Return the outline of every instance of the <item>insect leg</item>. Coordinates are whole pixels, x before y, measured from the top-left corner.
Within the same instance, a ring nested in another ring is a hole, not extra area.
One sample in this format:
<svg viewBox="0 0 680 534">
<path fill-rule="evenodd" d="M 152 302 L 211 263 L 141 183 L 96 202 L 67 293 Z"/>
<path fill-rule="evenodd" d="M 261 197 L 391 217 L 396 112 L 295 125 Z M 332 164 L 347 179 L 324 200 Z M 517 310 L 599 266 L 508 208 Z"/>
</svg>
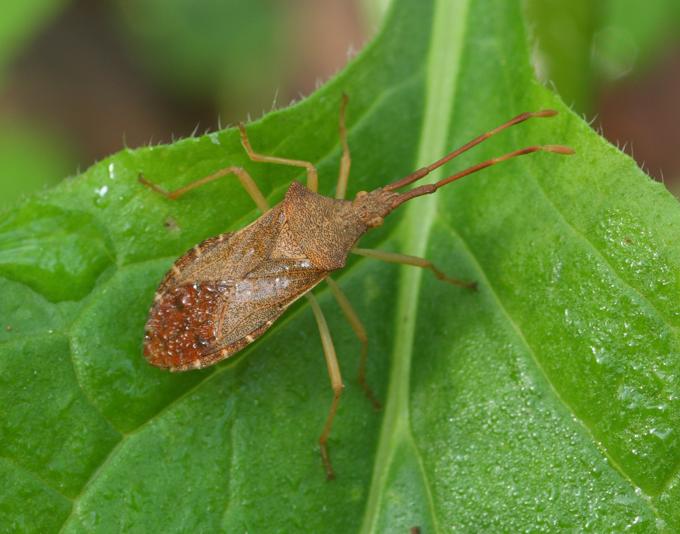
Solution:
<svg viewBox="0 0 680 534">
<path fill-rule="evenodd" d="M 366 396 L 376 410 L 380 409 L 381 405 L 366 381 L 366 366 L 368 351 L 368 339 L 366 331 L 357 314 L 346 296 L 333 279 L 327 276 L 326 280 L 334 296 L 351 327 L 361 344 L 361 352 L 358 377 L 358 380 Z"/>
<path fill-rule="evenodd" d="M 351 159 L 349 147 L 347 140 L 347 131 L 345 122 L 346 110 L 349 98 L 346 94 L 343 94 L 339 116 L 339 134 L 342 147 L 342 154 L 340 163 L 340 167 L 335 198 L 340 199 L 345 199 L 346 191 L 351 165 Z"/>
<path fill-rule="evenodd" d="M 322 459 L 328 480 L 335 478 L 328 451 L 327 444 L 328 437 L 330 433 L 343 388 L 343 383 L 329 328 L 320 306 L 314 296 L 307 294 L 306 296 L 309 301 L 319 329 L 326 362 L 330 378 L 333 391 L 333 398 L 326 422 L 319 440 Z"/>
<path fill-rule="evenodd" d="M 199 179 L 173 191 L 167 191 L 156 184 L 148 180 L 140 174 L 138 180 L 147 187 L 171 200 L 175 200 L 192 190 L 230 174 L 236 175 L 243 187 L 262 212 L 266 212 L 269 208 L 268 203 L 263 195 L 251 177 L 243 168 L 232 166 L 220 170 L 206 177 Z"/>
<path fill-rule="evenodd" d="M 448 276 L 440 270 L 430 261 L 419 257 L 390 252 L 372 249 L 354 248 L 350 252 L 363 256 L 369 257 L 392 263 L 397 263 L 419 267 L 432 271 L 439 280 L 461 287 L 473 289 L 477 289 L 477 283 L 462 280 Z"/>
<path fill-rule="evenodd" d="M 307 173 L 307 188 L 314 192 L 318 191 L 318 174 L 316 168 L 311 162 L 278 157 L 259 154 L 253 151 L 244 125 L 240 122 L 239 127 L 242 144 L 247 154 L 252 161 L 273 163 L 292 166 L 305 168 Z"/>
</svg>

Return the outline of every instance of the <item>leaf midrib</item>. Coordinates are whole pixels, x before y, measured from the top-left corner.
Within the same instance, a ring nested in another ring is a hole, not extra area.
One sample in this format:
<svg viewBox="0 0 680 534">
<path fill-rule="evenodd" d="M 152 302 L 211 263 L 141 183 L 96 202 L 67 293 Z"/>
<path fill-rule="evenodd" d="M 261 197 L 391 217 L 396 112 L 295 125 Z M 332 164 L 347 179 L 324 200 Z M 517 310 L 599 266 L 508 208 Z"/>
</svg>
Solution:
<svg viewBox="0 0 680 534">
<path fill-rule="evenodd" d="M 400 326 L 395 329 L 395 337 L 384 417 L 378 443 L 372 479 L 362 525 L 361 532 L 371 532 L 375 530 L 393 456 L 403 439 L 408 439 L 412 447 L 417 451 L 410 424 L 410 371 L 416 333 L 417 311 L 422 270 L 405 267 L 401 273 L 394 321 Z M 432 34 L 427 59 L 425 109 L 417 156 L 417 166 L 427 165 L 446 152 L 463 51 L 469 0 L 457 2 L 438 0 L 435 4 L 432 21 Z M 437 196 L 427 196 L 408 206 L 404 224 L 408 225 L 405 231 L 404 252 L 421 257 L 425 255 L 436 213 Z M 430 485 L 419 454 L 418 459 L 433 526 L 439 532 Z M 424 182 L 434 182 L 440 172 L 434 171 Z"/>
</svg>

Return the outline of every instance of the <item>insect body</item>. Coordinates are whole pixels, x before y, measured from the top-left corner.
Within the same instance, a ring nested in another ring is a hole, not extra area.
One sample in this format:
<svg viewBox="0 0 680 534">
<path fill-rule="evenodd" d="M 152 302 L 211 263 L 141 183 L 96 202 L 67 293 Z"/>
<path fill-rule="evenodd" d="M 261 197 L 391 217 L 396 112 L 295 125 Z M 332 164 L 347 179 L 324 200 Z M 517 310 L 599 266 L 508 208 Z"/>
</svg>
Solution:
<svg viewBox="0 0 680 534">
<path fill-rule="evenodd" d="M 240 231 L 211 238 L 196 246 L 176 262 L 159 287 L 147 326 L 145 341 L 145 354 L 151 364 L 175 371 L 202 368 L 234 354 L 259 337 L 292 303 L 314 287 L 335 270 L 344 266 L 349 251 L 362 234 L 386 215 L 396 194 L 387 192 L 362 196 L 353 202 L 331 199 L 312 192 L 297 182 L 293 182 L 282 202 Z"/>
<path fill-rule="evenodd" d="M 432 193 L 446 184 L 489 166 L 514 157 L 538 151 L 571 154 L 571 148 L 555 145 L 531 146 L 479 164 L 432 184 L 423 185 L 402 193 L 397 190 L 416 181 L 487 138 L 513 125 L 533 117 L 549 117 L 556 114 L 550 110 L 522 114 L 433 163 L 393 183 L 370 192 L 360 192 L 352 201 L 344 199 L 350 165 L 344 117 L 347 100 L 344 96 L 340 116 L 340 136 L 343 148 L 336 199 L 317 194 L 317 173 L 312 163 L 257 154 L 252 150 L 244 126 L 240 126 L 243 145 L 251 160 L 303 167 L 307 170 L 307 186 L 293 181 L 282 202 L 270 208 L 250 176 L 240 167 L 229 167 L 173 192 L 168 192 L 140 176 L 141 183 L 172 200 L 195 188 L 229 174 L 235 174 L 264 214 L 244 229 L 211 238 L 196 246 L 175 262 L 158 288 L 146 327 L 144 355 L 151 364 L 174 372 L 206 367 L 234 354 L 261 336 L 292 303 L 303 296 L 308 298 L 319 327 L 334 396 L 320 440 L 322 459 L 329 479 L 334 476 L 326 445 L 343 385 L 329 330 L 320 308 L 309 291 L 325 279 L 362 344 L 359 381 L 373 404 L 379 406 L 365 379 L 367 335 L 350 303 L 329 275 L 344 266 L 348 255 L 352 253 L 429 269 L 440 279 L 457 285 L 469 287 L 475 286 L 447 276 L 426 259 L 354 247 L 365 231 L 382 224 L 384 217 L 401 204 L 415 197 Z"/>
</svg>

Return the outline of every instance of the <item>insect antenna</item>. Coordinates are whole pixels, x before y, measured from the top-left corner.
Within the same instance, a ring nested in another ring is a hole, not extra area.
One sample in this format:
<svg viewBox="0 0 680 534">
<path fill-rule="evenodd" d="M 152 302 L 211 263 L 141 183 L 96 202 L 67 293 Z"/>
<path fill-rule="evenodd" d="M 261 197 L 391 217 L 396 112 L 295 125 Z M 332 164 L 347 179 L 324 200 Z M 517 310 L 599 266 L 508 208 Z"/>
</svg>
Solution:
<svg viewBox="0 0 680 534">
<path fill-rule="evenodd" d="M 557 111 L 549 109 L 535 112 L 525 112 L 493 129 L 479 136 L 431 164 L 417 170 L 403 178 L 384 187 L 384 190 L 393 191 L 417 181 L 461 154 L 467 151 L 493 136 L 510 127 L 532 118 L 545 118 L 555 116 Z M 560 145 L 535 145 L 511 152 L 499 157 L 493 158 L 473 166 L 433 184 L 427 184 L 413 189 L 396 197 L 395 207 L 412 198 L 432 193 L 444 185 L 485 168 L 518 156 L 540 151 L 544 151 L 567 155 L 574 154 L 573 149 Z"/>
<path fill-rule="evenodd" d="M 428 184 L 417 187 L 405 193 L 400 194 L 397 198 L 395 207 L 413 198 L 433 193 L 441 187 L 447 184 L 488 167 L 515 157 L 540 151 L 551 152 L 564 155 L 571 155 L 575 152 L 569 147 L 558 145 L 538 145 L 528 147 L 511 152 L 499 157 L 493 158 L 478 164 L 437 182 L 433 184 Z"/>
</svg>

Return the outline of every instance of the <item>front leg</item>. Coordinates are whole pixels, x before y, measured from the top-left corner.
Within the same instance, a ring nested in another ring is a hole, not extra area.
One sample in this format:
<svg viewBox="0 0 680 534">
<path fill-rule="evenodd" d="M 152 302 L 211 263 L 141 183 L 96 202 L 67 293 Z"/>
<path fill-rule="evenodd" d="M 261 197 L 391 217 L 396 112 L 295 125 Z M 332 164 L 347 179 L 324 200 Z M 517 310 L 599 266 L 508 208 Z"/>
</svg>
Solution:
<svg viewBox="0 0 680 534">
<path fill-rule="evenodd" d="M 418 267 L 432 271 L 439 280 L 461 287 L 477 290 L 477 282 L 473 281 L 466 281 L 451 277 L 447 275 L 436 267 L 432 262 L 426 259 L 414 256 L 372 249 L 356 248 L 352 248 L 351 252 L 358 255 L 369 257 L 392 263 L 396 263 Z"/>
</svg>

